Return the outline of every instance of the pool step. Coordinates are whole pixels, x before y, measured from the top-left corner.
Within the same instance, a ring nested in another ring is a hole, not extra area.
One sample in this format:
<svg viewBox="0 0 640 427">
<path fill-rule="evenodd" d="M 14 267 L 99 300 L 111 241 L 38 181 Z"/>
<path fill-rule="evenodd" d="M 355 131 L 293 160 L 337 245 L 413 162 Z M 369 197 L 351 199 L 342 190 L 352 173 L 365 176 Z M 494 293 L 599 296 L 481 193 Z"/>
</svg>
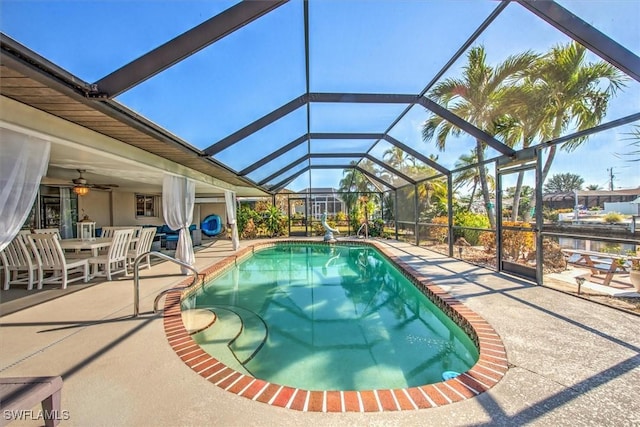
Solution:
<svg viewBox="0 0 640 427">
<path fill-rule="evenodd" d="M 217 316 L 216 322 L 205 330 L 193 336 L 196 341 L 202 346 L 204 350 L 229 366 L 242 372 L 247 372 L 242 366 L 253 358 L 266 342 L 268 332 L 265 322 L 255 313 L 242 307 L 232 306 L 209 306 L 204 308 L 213 311 Z M 241 366 L 240 370 L 235 366 Z"/>
<path fill-rule="evenodd" d="M 249 310 L 244 309 L 240 307 L 233 307 L 233 310 L 239 315 L 243 322 L 243 328 L 242 333 L 230 344 L 230 348 L 235 352 L 237 358 L 243 365 L 251 360 L 262 347 L 266 341 L 268 334 L 267 326 L 261 318 L 255 313 Z"/>
<path fill-rule="evenodd" d="M 232 311 L 221 309 L 214 309 L 217 316 L 216 322 L 208 328 L 200 332 L 193 335 L 192 338 L 207 352 L 226 365 L 244 374 L 249 374 L 235 357 L 233 351 L 228 347 L 228 343 L 235 338 L 238 333 L 242 330 L 242 321 L 238 315 Z M 211 311 L 215 308 L 209 308 Z"/>
</svg>

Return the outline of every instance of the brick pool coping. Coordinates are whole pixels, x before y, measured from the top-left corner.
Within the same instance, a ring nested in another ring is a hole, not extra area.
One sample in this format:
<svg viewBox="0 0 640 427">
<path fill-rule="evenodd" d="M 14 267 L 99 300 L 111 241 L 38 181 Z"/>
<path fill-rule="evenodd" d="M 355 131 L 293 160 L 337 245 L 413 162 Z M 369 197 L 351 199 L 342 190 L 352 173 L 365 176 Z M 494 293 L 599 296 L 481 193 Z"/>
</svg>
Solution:
<svg viewBox="0 0 640 427">
<path fill-rule="evenodd" d="M 486 391 L 498 383 L 508 370 L 507 356 L 502 340 L 488 322 L 432 282 L 423 274 L 388 251 L 385 246 L 375 241 L 347 241 L 348 245 L 373 246 L 397 266 L 400 271 L 424 294 L 459 325 L 471 338 L 479 350 L 479 359 L 471 369 L 452 379 L 428 385 L 404 388 L 355 391 L 312 391 L 275 384 L 235 371 L 205 352 L 192 338 L 182 322 L 180 303 L 182 299 L 194 292 L 199 286 L 186 290 L 191 278 L 181 283 L 185 290 L 181 295 L 171 294 L 166 296 L 164 312 L 164 328 L 169 344 L 184 363 L 208 381 L 225 390 L 246 398 L 276 406 L 302 411 L 327 412 L 375 412 L 423 409 L 440 406 L 472 398 Z M 255 250 L 282 244 L 327 244 L 322 242 L 301 240 L 264 241 L 247 247 L 207 268 L 201 275 L 202 282 L 206 282 L 252 254 Z"/>
</svg>

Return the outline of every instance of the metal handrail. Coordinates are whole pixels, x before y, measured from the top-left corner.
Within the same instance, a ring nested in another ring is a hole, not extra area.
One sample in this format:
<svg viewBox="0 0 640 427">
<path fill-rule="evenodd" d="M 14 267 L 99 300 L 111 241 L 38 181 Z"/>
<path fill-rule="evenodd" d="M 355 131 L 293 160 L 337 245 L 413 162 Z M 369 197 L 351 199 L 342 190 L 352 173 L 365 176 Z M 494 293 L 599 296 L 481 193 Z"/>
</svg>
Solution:
<svg viewBox="0 0 640 427">
<path fill-rule="evenodd" d="M 367 222 L 364 222 L 360 227 L 357 232 L 356 234 L 357 238 L 364 227 L 365 229 L 365 239 L 368 239 L 368 234 L 369 229 L 368 224 Z"/>
<path fill-rule="evenodd" d="M 134 317 L 139 317 L 139 264 L 142 259 L 148 256 L 155 256 L 172 262 L 192 271 L 195 274 L 192 282 L 188 287 L 195 285 L 198 281 L 199 275 L 198 271 L 192 266 L 167 255 L 156 251 L 149 251 L 151 252 L 146 252 L 140 255 L 135 259 L 133 268 L 134 274 Z M 154 301 L 154 313 L 157 312 L 157 304 L 163 295 L 172 292 L 184 291 L 187 288 L 181 287 L 178 288 L 172 288 L 164 290 L 157 295 Z"/>
</svg>

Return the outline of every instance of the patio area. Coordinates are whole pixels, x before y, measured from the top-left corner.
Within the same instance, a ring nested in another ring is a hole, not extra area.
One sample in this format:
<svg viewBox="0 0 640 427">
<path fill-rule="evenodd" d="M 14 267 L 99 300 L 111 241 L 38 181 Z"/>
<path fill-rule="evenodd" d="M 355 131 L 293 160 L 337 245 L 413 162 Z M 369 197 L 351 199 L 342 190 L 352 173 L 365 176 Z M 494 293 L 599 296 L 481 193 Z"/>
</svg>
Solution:
<svg viewBox="0 0 640 427">
<path fill-rule="evenodd" d="M 62 425 L 347 425 L 575 425 L 634 425 L 640 423 L 640 404 L 636 396 L 640 390 L 640 317 L 558 292 L 437 254 L 422 248 L 392 240 L 383 240 L 383 244 L 404 261 L 431 277 L 434 282 L 487 320 L 501 336 L 506 348 L 510 369 L 498 384 L 478 397 L 461 402 L 424 410 L 372 413 L 348 413 L 336 414 L 308 413 L 274 407 L 231 394 L 204 380 L 183 363 L 167 343 L 161 314 L 155 315 L 151 312 L 154 297 L 162 290 L 183 281 L 177 266 L 163 262 L 141 272 L 141 317 L 132 319 L 132 279 L 125 278 L 102 283 L 5 316 L 0 319 L 1 366 L 2 376 L 62 375 L 63 379 L 62 408 L 68 416 Z M 196 269 L 201 270 L 232 253 L 230 240 L 210 242 L 196 254 Z M 41 425 L 43 421 L 23 420 L 10 425 Z M 242 246 L 251 245 L 253 241 L 242 241 Z"/>
</svg>

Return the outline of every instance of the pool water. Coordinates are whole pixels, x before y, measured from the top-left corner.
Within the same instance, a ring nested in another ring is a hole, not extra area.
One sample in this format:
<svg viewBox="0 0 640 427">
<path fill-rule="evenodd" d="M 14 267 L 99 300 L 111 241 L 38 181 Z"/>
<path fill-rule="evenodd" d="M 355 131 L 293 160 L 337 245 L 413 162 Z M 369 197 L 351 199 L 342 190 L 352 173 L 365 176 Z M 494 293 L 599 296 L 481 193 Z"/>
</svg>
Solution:
<svg viewBox="0 0 640 427">
<path fill-rule="evenodd" d="M 205 308 L 216 312 L 217 320 L 213 326 L 193 336 L 205 351 L 234 369 L 272 383 L 310 390 L 359 390 L 412 387 L 440 382 L 445 371 L 466 372 L 478 360 L 478 350 L 468 336 L 375 249 L 363 246 L 282 244 L 255 252 L 252 256 L 205 285 L 198 291 L 183 301 L 183 308 Z"/>
</svg>

